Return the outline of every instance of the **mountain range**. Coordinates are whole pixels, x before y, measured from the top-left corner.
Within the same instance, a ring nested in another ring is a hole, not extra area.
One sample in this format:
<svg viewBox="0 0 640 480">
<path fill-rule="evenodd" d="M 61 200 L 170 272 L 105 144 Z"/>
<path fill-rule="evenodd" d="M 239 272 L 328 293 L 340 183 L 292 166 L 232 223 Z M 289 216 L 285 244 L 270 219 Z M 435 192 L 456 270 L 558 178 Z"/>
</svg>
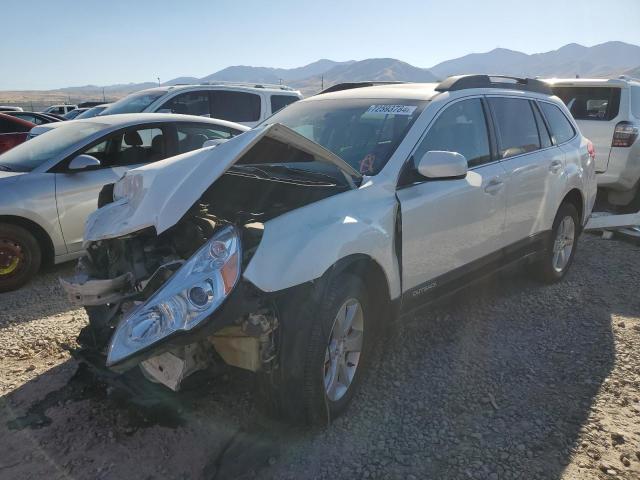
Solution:
<svg viewBox="0 0 640 480">
<path fill-rule="evenodd" d="M 358 61 L 337 61 L 322 59 L 304 66 L 289 69 L 283 68 L 245 66 L 231 66 L 201 78 L 182 76 L 163 83 L 169 85 L 209 82 L 236 82 L 285 84 L 302 91 L 304 95 L 316 94 L 323 87 L 346 81 L 365 81 L 370 80 L 434 82 L 452 75 L 467 73 L 497 74 L 530 77 L 594 77 L 626 75 L 640 76 L 640 46 L 617 41 L 612 41 L 589 47 L 573 43 L 549 52 L 530 54 L 502 48 L 497 48 L 485 53 L 474 53 L 442 62 L 428 68 L 418 67 L 394 58 L 374 58 Z M 131 92 L 158 85 L 152 82 L 113 85 L 102 87 L 90 85 L 79 87 L 70 87 L 46 92 L 51 94 L 58 92 L 69 97 L 87 98 L 103 96 L 116 99 Z M 0 91 L 0 100 L 4 96 Z"/>
</svg>

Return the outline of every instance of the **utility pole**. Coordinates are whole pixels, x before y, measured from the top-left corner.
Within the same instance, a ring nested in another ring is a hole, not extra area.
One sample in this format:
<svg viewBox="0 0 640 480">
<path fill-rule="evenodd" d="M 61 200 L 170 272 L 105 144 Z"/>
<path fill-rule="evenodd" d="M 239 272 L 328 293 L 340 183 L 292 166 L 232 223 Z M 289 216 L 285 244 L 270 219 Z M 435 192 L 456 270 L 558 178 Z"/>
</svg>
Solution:
<svg viewBox="0 0 640 480">
<path fill-rule="evenodd" d="M 324 90 L 324 77 L 325 76 L 321 75 L 321 91 Z"/>
<path fill-rule="evenodd" d="M 159 88 L 161 86 L 160 77 L 157 77 L 158 83 Z"/>
<path fill-rule="evenodd" d="M 103 97 L 103 102 L 106 103 L 105 91 L 105 87 L 103 85 L 102 89 Z"/>
</svg>

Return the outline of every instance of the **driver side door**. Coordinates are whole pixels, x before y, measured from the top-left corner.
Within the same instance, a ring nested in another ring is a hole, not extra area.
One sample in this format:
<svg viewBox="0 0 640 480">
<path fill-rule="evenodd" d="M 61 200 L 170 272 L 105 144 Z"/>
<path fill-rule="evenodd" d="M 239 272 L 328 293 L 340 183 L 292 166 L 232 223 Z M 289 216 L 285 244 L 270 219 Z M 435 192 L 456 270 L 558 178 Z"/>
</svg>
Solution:
<svg viewBox="0 0 640 480">
<path fill-rule="evenodd" d="M 408 169 L 412 174 L 401 176 L 397 194 L 401 209 L 402 229 L 402 260 L 403 306 L 409 309 L 437 296 L 444 287 L 452 287 L 464 281 L 468 274 L 477 273 L 498 258 L 502 245 L 506 208 L 505 169 L 495 157 L 487 107 L 483 99 L 476 97 L 455 101 L 445 107 L 431 124 L 409 161 L 417 162 L 427 151 L 453 151 L 466 156 L 469 170 L 464 178 L 448 179 L 428 179 L 420 176 L 410 164 Z"/>
<path fill-rule="evenodd" d="M 55 177 L 56 187 L 56 199 L 61 230 L 69 253 L 81 251 L 85 222 L 89 214 L 96 210 L 98 195 L 104 185 L 116 182 L 128 170 L 170 156 L 167 147 L 167 135 L 162 134 L 166 129 L 160 125 L 149 125 L 130 128 L 111 133 L 87 147 L 76 152 L 56 169 Z M 81 154 L 91 155 L 101 162 L 99 166 L 76 170 L 69 168 L 71 160 Z"/>
</svg>

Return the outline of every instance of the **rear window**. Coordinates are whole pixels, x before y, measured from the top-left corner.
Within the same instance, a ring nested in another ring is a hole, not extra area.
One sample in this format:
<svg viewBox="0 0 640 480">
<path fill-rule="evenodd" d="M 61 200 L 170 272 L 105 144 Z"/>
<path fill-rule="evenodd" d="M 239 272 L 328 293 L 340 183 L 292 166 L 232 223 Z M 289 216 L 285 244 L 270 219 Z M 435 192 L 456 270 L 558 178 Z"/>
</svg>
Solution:
<svg viewBox="0 0 640 480">
<path fill-rule="evenodd" d="M 237 122 L 253 122 L 260 120 L 261 104 L 261 100 L 259 95 L 241 92 L 227 91 L 214 91 L 211 96 L 212 104 L 212 117 L 225 120 Z"/>
<path fill-rule="evenodd" d="M 494 98 L 488 100 L 492 110 L 498 132 L 499 148 L 499 154 L 500 158 L 506 158 L 534 151 L 540 148 L 540 140 L 534 114 L 530 102 L 524 99 L 508 98 Z"/>
<path fill-rule="evenodd" d="M 300 99 L 296 96 L 290 95 L 271 95 L 271 108 L 272 114 L 280 110 L 290 104 Z"/>
<path fill-rule="evenodd" d="M 574 128 L 559 108 L 555 105 L 541 101 L 539 104 L 540 105 L 550 127 L 553 143 L 557 145 L 565 142 L 571 139 L 575 134 Z"/>
<path fill-rule="evenodd" d="M 552 88 L 554 94 L 563 100 L 576 120 L 597 120 L 606 121 L 614 119 L 618 115 L 620 102 L 620 88 L 606 87 L 592 87 L 558 86 Z"/>
</svg>

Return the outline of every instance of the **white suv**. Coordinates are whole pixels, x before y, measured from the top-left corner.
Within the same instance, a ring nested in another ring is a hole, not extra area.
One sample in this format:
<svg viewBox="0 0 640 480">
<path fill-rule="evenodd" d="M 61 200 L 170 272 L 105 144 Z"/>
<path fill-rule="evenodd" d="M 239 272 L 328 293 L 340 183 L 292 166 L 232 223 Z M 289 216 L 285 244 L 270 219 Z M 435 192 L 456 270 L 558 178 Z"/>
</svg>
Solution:
<svg viewBox="0 0 640 480">
<path fill-rule="evenodd" d="M 207 85 L 182 85 L 152 88 L 131 94 L 112 104 L 102 112 L 100 116 L 115 114 L 150 112 L 187 114 L 221 119 L 238 123 L 252 127 L 264 120 L 280 109 L 302 98 L 300 92 L 281 85 L 223 83 Z"/>
<path fill-rule="evenodd" d="M 60 115 L 64 115 L 78 108 L 77 105 L 63 104 L 59 105 L 53 105 L 44 110 L 43 113 L 50 113 Z"/>
<path fill-rule="evenodd" d="M 148 378 L 177 390 L 184 377 L 217 361 L 256 372 L 262 405 L 277 413 L 308 422 L 323 422 L 344 411 L 370 358 L 376 339 L 393 318 L 434 300 L 508 264 L 524 259 L 542 280 L 555 282 L 564 276 L 574 257 L 577 239 L 591 211 L 596 193 L 593 148 L 579 131 L 563 103 L 540 81 L 475 75 L 450 78 L 439 84 L 346 85 L 290 105 L 260 126 L 222 144 L 131 170 L 113 188 L 113 200 L 92 214 L 85 229 L 87 256 L 81 262 L 79 276 L 62 282 L 72 299 L 87 306 L 90 322 L 78 341 L 104 353 L 107 367 L 121 372 L 138 365 Z"/>
<path fill-rule="evenodd" d="M 566 103 L 582 132 L 593 141 L 596 152 L 596 172 L 599 187 L 606 191 L 609 204 L 620 206 L 628 206 L 636 212 L 640 208 L 640 142 L 638 136 L 640 125 L 640 81 L 621 77 L 617 79 L 552 79 L 547 81 L 552 87 L 553 92 Z"/>
</svg>

